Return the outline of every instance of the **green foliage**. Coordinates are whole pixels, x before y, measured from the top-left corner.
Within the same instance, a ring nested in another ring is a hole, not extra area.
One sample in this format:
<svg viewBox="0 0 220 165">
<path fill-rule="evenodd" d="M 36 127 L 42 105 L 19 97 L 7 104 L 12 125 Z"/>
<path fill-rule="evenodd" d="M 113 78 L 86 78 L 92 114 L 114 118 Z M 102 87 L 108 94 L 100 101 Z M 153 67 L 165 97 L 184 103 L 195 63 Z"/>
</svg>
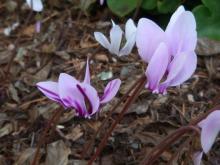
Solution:
<svg viewBox="0 0 220 165">
<path fill-rule="evenodd" d="M 158 0 L 157 4 L 157 8 L 159 13 L 167 13 L 174 12 L 179 5 L 181 4 L 181 0 Z"/>
<path fill-rule="evenodd" d="M 197 27 L 199 35 L 199 37 L 206 37 L 218 40 L 220 40 L 220 1 L 218 0 L 202 0 L 203 4 L 196 7 L 195 7 L 193 11 L 195 15 L 197 23 Z"/>
<path fill-rule="evenodd" d="M 156 8 L 157 6 L 157 0 L 143 0 L 142 4 L 141 5 L 142 9 L 147 10 L 151 10 Z"/>
<path fill-rule="evenodd" d="M 133 11 L 136 7 L 137 5 L 137 1 L 135 0 L 107 0 L 107 4 L 110 9 L 112 12 L 120 17 L 123 17 L 127 15 Z"/>
<path fill-rule="evenodd" d="M 138 5 L 138 3 L 141 3 L 141 8 L 146 11 L 155 9 L 160 13 L 170 13 L 174 11 L 181 3 L 181 0 L 107 0 L 107 2 L 108 6 L 113 13 L 120 17 L 123 17 L 131 13 Z"/>
</svg>

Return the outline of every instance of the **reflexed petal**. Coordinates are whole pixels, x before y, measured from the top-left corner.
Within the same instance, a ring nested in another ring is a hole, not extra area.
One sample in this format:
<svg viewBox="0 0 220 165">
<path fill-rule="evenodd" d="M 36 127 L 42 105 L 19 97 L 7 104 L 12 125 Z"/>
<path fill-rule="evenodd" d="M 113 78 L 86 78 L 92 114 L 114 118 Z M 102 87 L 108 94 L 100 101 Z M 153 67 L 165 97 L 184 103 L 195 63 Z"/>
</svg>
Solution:
<svg viewBox="0 0 220 165">
<path fill-rule="evenodd" d="M 196 23 L 195 18 L 192 13 L 193 12 L 187 11 L 180 13 L 179 15 L 176 19 L 175 21 L 173 18 L 172 23 L 169 24 L 165 32 L 167 37 L 170 50 L 170 53 L 174 56 L 179 53 L 185 51 L 194 51 L 194 50 L 196 46 L 197 40 Z"/>
<path fill-rule="evenodd" d="M 201 134 L 201 144 L 204 152 L 207 153 L 208 153 L 214 143 L 215 140 L 220 130 L 220 110 L 216 110 L 210 114 L 203 120 L 197 125 L 202 129 Z"/>
<path fill-rule="evenodd" d="M 86 71 L 84 81 L 84 83 L 90 84 L 90 76 L 89 65 L 89 61 L 87 58 Z"/>
<path fill-rule="evenodd" d="M 119 79 L 115 79 L 111 81 L 110 81 L 105 88 L 104 93 L 101 99 L 100 103 L 103 103 L 101 104 L 109 102 L 117 93 L 121 84 L 121 80 Z"/>
<path fill-rule="evenodd" d="M 110 44 L 108 40 L 102 33 L 98 32 L 94 32 L 94 34 L 96 41 L 100 43 L 104 48 L 109 49 L 110 49 Z"/>
<path fill-rule="evenodd" d="M 126 42 L 126 43 L 122 49 L 120 50 L 119 55 L 120 56 L 126 55 L 130 54 L 134 46 L 136 38 L 136 33 L 133 33 L 133 35 L 131 35 L 127 41 Z"/>
<path fill-rule="evenodd" d="M 126 22 L 125 29 L 125 36 L 126 40 L 129 40 L 131 36 L 132 37 L 135 32 L 136 34 L 137 28 L 135 25 L 133 20 L 131 19 L 130 19 Z"/>
<path fill-rule="evenodd" d="M 98 94 L 95 88 L 90 85 L 89 85 L 85 83 L 80 83 L 82 84 L 78 84 L 81 86 L 86 97 L 85 99 L 84 97 L 84 100 L 88 99 L 87 102 L 88 100 L 90 105 L 87 105 L 86 109 L 85 110 L 87 114 L 88 115 L 84 117 L 88 117 L 92 115 L 98 111 L 99 110 L 100 100 L 98 96 Z"/>
<path fill-rule="evenodd" d="M 141 57 L 145 62 L 149 62 L 152 56 L 157 48 L 161 42 L 165 42 L 165 34 L 163 30 L 156 24 L 152 21 L 148 19 L 144 18 L 141 18 L 138 23 L 137 30 L 136 39 L 136 43 L 138 50 L 139 54 Z"/>
<path fill-rule="evenodd" d="M 59 102 L 61 101 L 59 95 L 58 88 L 58 84 L 57 82 L 47 81 L 45 82 L 40 82 L 36 84 L 39 90 L 46 96 L 52 100 Z"/>
<path fill-rule="evenodd" d="M 122 38 L 122 33 L 123 33 L 121 29 L 118 25 L 114 24 L 114 23 L 113 21 L 113 26 L 110 31 L 110 41 L 111 43 L 109 51 L 114 54 L 119 55 L 119 51 Z"/>
<path fill-rule="evenodd" d="M 181 84 L 185 81 L 190 78 L 195 71 L 197 63 L 197 57 L 195 53 L 196 52 L 183 52 L 174 57 L 174 58 L 170 65 L 169 72 L 166 81 L 161 84 L 162 86 L 166 84 L 168 86 L 176 86 Z"/>
<path fill-rule="evenodd" d="M 27 3 L 30 7 L 31 8 L 35 11 L 37 12 L 41 12 L 43 9 L 43 5 L 41 0 L 26 0 Z"/>
<path fill-rule="evenodd" d="M 147 68 L 146 73 L 145 73 L 148 79 L 148 83 L 147 88 L 155 92 L 157 92 L 160 81 L 164 75 L 167 69 L 168 64 L 170 60 L 170 55 L 168 54 L 168 50 L 167 46 L 163 43 L 162 42 L 156 50 L 149 63 Z"/>
<path fill-rule="evenodd" d="M 193 154 L 193 159 L 194 165 L 200 165 L 201 163 L 202 158 L 203 154 L 203 152 L 197 152 Z"/>
<path fill-rule="evenodd" d="M 185 12 L 185 10 L 183 6 L 182 5 L 178 7 L 177 10 L 173 13 L 167 26 L 167 29 L 172 28 L 172 27 L 175 23 L 179 16 L 184 12 Z"/>
</svg>

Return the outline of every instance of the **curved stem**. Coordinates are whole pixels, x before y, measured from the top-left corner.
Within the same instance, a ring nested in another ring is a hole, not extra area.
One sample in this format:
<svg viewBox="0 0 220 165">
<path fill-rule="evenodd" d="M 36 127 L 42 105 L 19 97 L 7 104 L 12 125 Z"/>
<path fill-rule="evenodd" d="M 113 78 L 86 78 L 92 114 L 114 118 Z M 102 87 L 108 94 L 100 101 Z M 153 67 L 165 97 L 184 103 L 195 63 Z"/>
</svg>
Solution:
<svg viewBox="0 0 220 165">
<path fill-rule="evenodd" d="M 146 77 L 144 75 L 141 80 L 139 85 L 137 86 L 129 99 L 128 99 L 119 115 L 117 118 L 112 124 L 109 130 L 105 135 L 103 139 L 101 141 L 95 153 L 90 160 L 89 159 L 88 165 L 92 165 L 92 164 L 96 159 L 99 155 L 102 150 L 107 142 L 107 141 L 109 137 L 113 131 L 114 129 L 117 125 L 122 119 L 125 113 L 128 109 L 131 104 L 135 101 L 138 95 L 141 91 L 144 86 L 146 81 Z"/>
<path fill-rule="evenodd" d="M 171 134 L 169 135 L 154 148 L 151 152 L 147 159 L 146 159 L 140 164 L 143 165 L 150 165 L 154 163 L 160 155 L 164 152 L 167 147 L 178 139 L 184 134 L 190 131 L 193 131 L 197 133 L 198 134 L 200 134 L 200 132 L 199 128 L 198 128 L 194 126 L 185 126 L 183 127 L 182 127 L 178 129 Z"/>
<path fill-rule="evenodd" d="M 144 75 L 138 79 L 128 90 L 123 96 L 117 103 L 110 111 L 107 116 L 104 120 L 101 125 L 95 133 L 90 141 L 86 144 L 81 153 L 81 159 L 85 159 L 84 158 L 87 152 L 90 148 L 93 143 L 94 143 L 95 139 L 99 133 L 100 133 L 107 123 L 108 119 L 109 120 L 112 115 L 112 114 L 118 107 L 129 95 L 140 82 L 142 78 L 146 76 Z"/>
<path fill-rule="evenodd" d="M 209 114 L 216 110 L 220 109 L 220 104 L 217 105 L 213 108 L 209 109 L 206 113 L 202 114 L 198 117 L 190 122 L 189 125 L 196 125 L 201 121 L 206 118 Z"/>
</svg>

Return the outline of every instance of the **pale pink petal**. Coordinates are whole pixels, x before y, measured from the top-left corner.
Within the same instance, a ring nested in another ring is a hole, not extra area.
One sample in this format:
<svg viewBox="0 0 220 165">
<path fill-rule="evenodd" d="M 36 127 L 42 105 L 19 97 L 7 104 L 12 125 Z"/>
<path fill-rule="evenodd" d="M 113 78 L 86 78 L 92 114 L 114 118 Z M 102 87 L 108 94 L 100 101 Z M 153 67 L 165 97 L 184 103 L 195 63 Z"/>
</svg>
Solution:
<svg viewBox="0 0 220 165">
<path fill-rule="evenodd" d="M 174 58 L 170 64 L 169 68 L 169 72 L 166 80 L 160 85 L 162 86 L 166 84 L 168 86 L 176 86 L 181 84 L 190 78 L 195 71 L 197 63 L 197 57 L 195 53 L 196 52 L 183 52 L 174 57 Z"/>
<path fill-rule="evenodd" d="M 176 77 L 171 81 L 169 85 L 172 86 L 176 86 L 181 84 L 187 80 L 192 76 L 196 69 L 197 63 L 197 54 L 196 56 L 195 52 L 184 52 L 182 53 L 187 55 L 186 56 L 185 63 L 184 63 L 182 68 Z M 180 56 L 182 54 L 181 52 Z"/>
<path fill-rule="evenodd" d="M 104 0 L 100 0 L 100 5 L 103 5 L 104 4 Z"/>
<path fill-rule="evenodd" d="M 181 13 L 177 13 L 179 14 L 178 16 L 173 18 L 172 21 L 168 26 L 165 32 L 168 40 L 169 48 L 170 53 L 174 56 L 184 51 L 194 51 L 196 46 L 197 40 L 196 23 L 194 15 L 189 11 L 185 11 Z"/>
<path fill-rule="evenodd" d="M 117 93 L 119 89 L 121 84 L 121 80 L 119 79 L 115 79 L 111 81 L 110 81 L 105 88 L 104 93 L 101 99 L 100 103 L 103 103 L 101 104 L 109 102 Z"/>
<path fill-rule="evenodd" d="M 110 44 L 108 40 L 102 33 L 98 32 L 94 32 L 94 34 L 96 41 L 100 43 L 104 48 L 109 49 L 110 49 Z"/>
<path fill-rule="evenodd" d="M 133 35 L 131 35 L 127 41 L 126 42 L 126 43 L 122 49 L 120 50 L 119 55 L 120 56 L 126 55 L 130 54 L 134 46 L 136 38 L 136 33 L 133 33 Z"/>
<path fill-rule="evenodd" d="M 117 25 L 112 21 L 113 26 L 110 31 L 110 41 L 111 43 L 109 51 L 114 54 L 119 55 L 119 51 L 122 38 L 122 35 L 123 33 L 120 27 L 120 26 Z"/>
<path fill-rule="evenodd" d="M 157 92 L 158 90 L 158 86 L 167 69 L 168 64 L 170 60 L 170 56 L 168 53 L 168 49 L 166 45 L 167 44 L 161 43 L 156 50 L 149 63 L 145 74 L 146 74 L 148 81 L 147 86 L 145 86 L 154 92 Z"/>
<path fill-rule="evenodd" d="M 35 25 L 35 29 L 36 33 L 40 33 L 41 29 L 41 21 L 40 20 L 36 22 Z"/>
<path fill-rule="evenodd" d="M 197 152 L 193 154 L 193 161 L 194 165 L 200 165 L 201 163 L 202 158 L 203 154 L 203 152 Z"/>
<path fill-rule="evenodd" d="M 138 52 L 141 57 L 145 62 L 149 62 L 152 56 L 157 48 L 161 42 L 165 42 L 165 34 L 163 30 L 156 24 L 152 21 L 148 19 L 144 18 L 141 18 L 138 23 L 137 30 L 136 39 L 136 43 L 138 50 Z"/>
<path fill-rule="evenodd" d="M 89 61 L 87 58 L 86 71 L 84 81 L 84 83 L 90 84 L 90 76 L 89 65 Z"/>
<path fill-rule="evenodd" d="M 198 125 L 202 130 L 201 131 L 201 144 L 204 152 L 207 153 L 208 153 L 214 143 L 215 140 L 220 130 L 220 110 L 216 110 L 208 115 L 205 119 L 201 121 Z"/>
<path fill-rule="evenodd" d="M 128 20 L 125 25 L 125 36 L 126 40 L 129 40 L 131 36 L 132 37 L 134 34 L 135 32 L 136 34 L 137 28 L 135 25 L 133 20 L 132 19 L 128 19 Z"/>
<path fill-rule="evenodd" d="M 83 107 L 84 98 L 77 88 L 76 84 L 81 83 L 73 77 L 67 74 L 63 73 L 61 73 L 59 77 L 58 84 L 59 94 L 61 99 L 65 106 L 69 107 L 73 107 L 75 108 L 77 107 L 75 103 L 77 102 L 78 104 L 82 106 L 82 109 L 85 109 L 85 107 Z"/>
<path fill-rule="evenodd" d="M 100 100 L 97 92 L 95 88 L 90 85 L 85 83 L 80 83 L 82 84 L 78 84 L 76 85 L 81 88 L 78 88 L 79 90 L 82 94 L 84 96 L 84 100 L 87 101 L 86 108 L 84 111 L 86 111 L 86 116 L 84 117 L 89 117 L 95 113 L 99 110 Z"/>
<path fill-rule="evenodd" d="M 175 26 L 174 25 L 179 16 L 184 12 L 185 12 L 185 10 L 183 6 L 181 6 L 183 5 L 179 6 L 175 12 L 173 13 L 167 26 L 167 29 L 172 29 L 173 27 L 171 26 Z"/>
<path fill-rule="evenodd" d="M 41 12 L 43 9 L 43 5 L 41 0 L 26 0 L 26 2 L 29 6 L 31 8 L 35 11 L 37 12 Z"/>
<path fill-rule="evenodd" d="M 44 82 L 40 82 L 36 84 L 39 90 L 46 96 L 50 99 L 55 101 L 59 102 L 61 101 L 59 95 L 58 88 L 58 84 L 59 83 L 50 81 L 46 81 Z"/>
</svg>

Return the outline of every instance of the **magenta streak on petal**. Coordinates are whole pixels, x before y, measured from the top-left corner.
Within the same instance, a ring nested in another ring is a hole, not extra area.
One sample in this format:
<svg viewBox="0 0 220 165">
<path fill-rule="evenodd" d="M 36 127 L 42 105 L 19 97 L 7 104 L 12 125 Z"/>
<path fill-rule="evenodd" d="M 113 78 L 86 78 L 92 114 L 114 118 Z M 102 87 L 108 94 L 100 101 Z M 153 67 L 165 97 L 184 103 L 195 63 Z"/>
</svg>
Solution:
<svg viewBox="0 0 220 165">
<path fill-rule="evenodd" d="M 54 95 L 53 99 L 59 102 L 62 101 L 56 97 L 59 97 L 57 94 L 47 89 L 40 86 L 36 86 L 45 91 L 47 91 L 45 92 L 52 94 L 50 95 Z"/>
<path fill-rule="evenodd" d="M 76 106 L 78 115 L 80 116 L 84 116 L 84 112 L 83 109 L 77 101 L 74 101 L 74 102 Z"/>
<path fill-rule="evenodd" d="M 90 115 L 92 112 L 92 105 L 88 97 L 81 86 L 78 84 L 76 85 L 78 89 L 84 97 L 85 98 L 85 102 L 90 104 L 88 104 L 88 109 L 87 110 Z"/>
<path fill-rule="evenodd" d="M 70 105 L 71 105 L 71 101 L 70 100 L 72 99 L 68 98 L 63 98 L 62 100 L 65 104 Z"/>
<path fill-rule="evenodd" d="M 112 91 L 109 91 L 113 88 L 111 87 L 114 86 L 117 82 L 118 81 L 114 81 L 113 84 L 111 81 L 109 88 L 105 91 L 103 96 L 102 96 L 100 100 L 103 100 L 106 96 L 107 95 Z"/>
</svg>

